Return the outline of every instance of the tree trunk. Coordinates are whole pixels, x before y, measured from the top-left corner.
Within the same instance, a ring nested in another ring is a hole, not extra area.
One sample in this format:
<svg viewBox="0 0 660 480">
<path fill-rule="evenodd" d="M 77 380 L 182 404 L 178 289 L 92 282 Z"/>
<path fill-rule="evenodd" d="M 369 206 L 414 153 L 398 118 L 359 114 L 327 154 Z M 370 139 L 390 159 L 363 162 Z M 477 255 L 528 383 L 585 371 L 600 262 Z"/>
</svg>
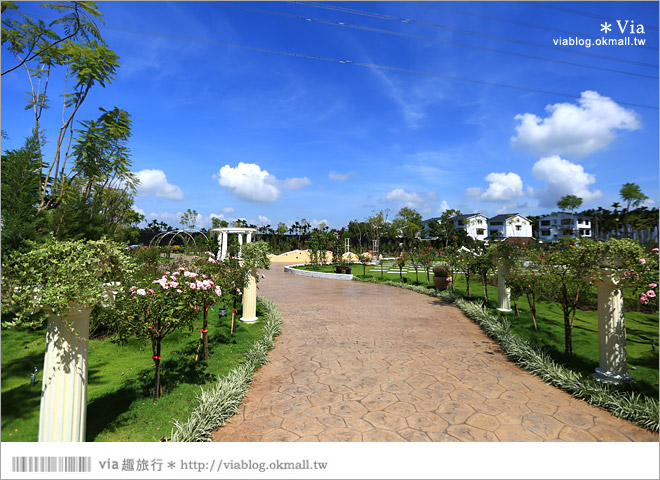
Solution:
<svg viewBox="0 0 660 480">
<path fill-rule="evenodd" d="M 487 280 L 487 276 L 485 275 L 482 276 L 485 301 L 486 306 L 488 306 L 488 299 Z"/>
<path fill-rule="evenodd" d="M 468 297 L 470 296 L 470 277 L 469 273 L 466 272 L 465 274 L 466 284 L 466 289 L 465 296 Z"/>
<path fill-rule="evenodd" d="M 235 294 L 233 297 L 233 302 L 232 315 L 230 331 L 231 335 L 235 334 L 234 333 L 235 320 L 235 316 L 237 312 L 237 307 L 236 309 L 237 304 L 237 300 Z"/>
<path fill-rule="evenodd" d="M 160 377 L 160 361 L 161 345 L 161 341 L 160 336 L 157 336 L 156 341 L 156 353 L 154 357 L 155 365 L 155 373 L 154 396 L 154 403 L 158 400 L 161 392 Z M 158 323 L 160 328 L 160 321 L 159 323 Z"/>
<path fill-rule="evenodd" d="M 564 314 L 565 340 L 565 353 L 572 355 L 573 351 L 572 350 L 572 329 L 570 319 L 570 311 L 564 310 Z"/>
<path fill-rule="evenodd" d="M 527 294 L 527 297 L 531 312 L 534 325 L 535 331 L 539 331 L 538 330 L 536 319 L 536 311 L 535 298 L 535 294 L 532 292 L 531 294 Z"/>
<path fill-rule="evenodd" d="M 517 302 L 517 298 L 516 298 L 513 300 L 514 304 L 514 308 L 516 317 L 519 317 L 520 315 Z"/>
</svg>

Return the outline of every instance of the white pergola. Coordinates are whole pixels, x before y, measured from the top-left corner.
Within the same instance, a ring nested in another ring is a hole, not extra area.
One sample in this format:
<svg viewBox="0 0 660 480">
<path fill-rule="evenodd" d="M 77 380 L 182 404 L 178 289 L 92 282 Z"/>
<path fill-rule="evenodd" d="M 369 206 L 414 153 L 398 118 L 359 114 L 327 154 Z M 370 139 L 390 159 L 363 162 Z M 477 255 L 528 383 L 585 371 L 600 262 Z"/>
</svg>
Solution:
<svg viewBox="0 0 660 480">
<path fill-rule="evenodd" d="M 243 236 L 245 236 L 245 244 L 251 243 L 252 239 L 252 235 L 256 233 L 256 229 L 252 228 L 246 228 L 230 227 L 226 228 L 213 228 L 210 232 L 217 232 L 219 247 L 216 259 L 223 262 L 227 256 L 228 234 L 237 234 L 239 245 L 239 260 L 241 257 L 241 253 L 240 248 L 243 244 Z M 259 319 L 256 315 L 256 269 L 253 269 L 246 286 L 243 290 L 243 315 L 240 320 L 245 323 L 254 323 Z"/>
<path fill-rule="evenodd" d="M 216 259 L 221 261 L 226 258 L 227 252 L 228 234 L 237 234 L 239 243 L 239 259 L 240 257 L 240 247 L 243 243 L 243 236 L 245 235 L 246 239 L 246 243 L 251 243 L 253 234 L 256 234 L 256 229 L 250 228 L 226 227 L 228 228 L 215 228 L 211 229 L 211 232 L 218 232 L 218 240 L 219 248 L 217 254 Z"/>
</svg>

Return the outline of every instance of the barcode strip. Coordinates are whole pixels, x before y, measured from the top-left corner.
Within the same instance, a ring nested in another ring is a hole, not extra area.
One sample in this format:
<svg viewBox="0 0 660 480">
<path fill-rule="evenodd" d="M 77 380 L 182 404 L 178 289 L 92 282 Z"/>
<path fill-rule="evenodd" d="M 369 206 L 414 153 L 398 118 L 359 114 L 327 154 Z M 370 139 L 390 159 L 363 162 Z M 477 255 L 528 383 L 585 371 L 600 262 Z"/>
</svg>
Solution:
<svg viewBox="0 0 660 480">
<path fill-rule="evenodd" d="M 80 456 L 76 457 L 35 456 L 21 456 L 19 457 L 12 457 L 12 472 L 91 472 L 91 457 L 84 457 Z"/>
</svg>

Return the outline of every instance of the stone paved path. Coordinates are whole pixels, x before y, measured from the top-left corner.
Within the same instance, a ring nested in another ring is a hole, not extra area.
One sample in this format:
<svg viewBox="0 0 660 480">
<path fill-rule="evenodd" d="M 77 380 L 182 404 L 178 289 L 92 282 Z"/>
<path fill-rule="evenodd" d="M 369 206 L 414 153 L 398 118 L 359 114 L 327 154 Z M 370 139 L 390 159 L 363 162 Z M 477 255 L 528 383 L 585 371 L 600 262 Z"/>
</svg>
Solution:
<svg viewBox="0 0 660 480">
<path fill-rule="evenodd" d="M 659 441 L 657 435 L 611 415 L 548 385 L 506 360 L 495 343 L 456 308 L 429 297 L 389 286 L 303 277 L 284 273 L 282 264 L 274 264 L 259 284 L 259 294 L 275 301 L 284 318 L 283 330 L 270 354 L 271 361 L 256 373 L 252 387 L 238 413 L 212 435 L 215 441 L 566 441 Z"/>
</svg>

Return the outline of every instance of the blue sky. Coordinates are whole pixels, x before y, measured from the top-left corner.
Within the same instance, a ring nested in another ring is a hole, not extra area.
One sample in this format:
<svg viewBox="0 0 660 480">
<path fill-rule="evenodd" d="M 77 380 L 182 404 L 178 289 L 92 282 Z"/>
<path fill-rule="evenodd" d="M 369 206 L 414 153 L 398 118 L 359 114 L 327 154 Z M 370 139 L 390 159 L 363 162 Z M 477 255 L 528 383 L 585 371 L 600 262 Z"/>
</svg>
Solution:
<svg viewBox="0 0 660 480">
<path fill-rule="evenodd" d="M 562 194 L 576 194 L 584 199 L 583 208 L 612 205 L 624 182 L 636 182 L 649 197 L 647 206 L 658 206 L 658 2 L 567 2 L 548 4 L 513 2 L 344 2 L 309 4 L 270 2 L 99 2 L 106 24 L 100 29 L 108 45 L 120 56 L 121 66 L 113 83 L 93 89 L 76 118 L 80 121 L 99 117 L 98 108 L 120 107 L 132 114 L 132 169 L 143 180 L 135 207 L 148 216 L 175 225 L 188 207 L 200 213 L 199 225 L 209 226 L 212 216 L 272 225 L 304 218 L 315 224 L 324 219 L 334 228 L 389 208 L 391 219 L 402 206 L 412 206 L 428 219 L 448 208 L 491 215 L 507 212 L 540 214 L 551 211 Z M 34 125 L 31 113 L 25 109 L 26 72 L 18 70 L 2 77 L 2 128 L 11 138 L 2 142 L 2 150 L 19 147 Z M 556 46 L 563 39 L 601 39 L 644 39 L 646 46 Z M 60 71 L 50 86 L 53 105 L 43 122 L 50 139 L 56 135 L 61 109 L 55 106 L 62 88 Z M 38 3 L 18 3 L 25 12 L 39 14 Z M 15 61 L 3 48 L 2 71 Z M 613 31 L 600 31 L 606 21 Z"/>
</svg>

